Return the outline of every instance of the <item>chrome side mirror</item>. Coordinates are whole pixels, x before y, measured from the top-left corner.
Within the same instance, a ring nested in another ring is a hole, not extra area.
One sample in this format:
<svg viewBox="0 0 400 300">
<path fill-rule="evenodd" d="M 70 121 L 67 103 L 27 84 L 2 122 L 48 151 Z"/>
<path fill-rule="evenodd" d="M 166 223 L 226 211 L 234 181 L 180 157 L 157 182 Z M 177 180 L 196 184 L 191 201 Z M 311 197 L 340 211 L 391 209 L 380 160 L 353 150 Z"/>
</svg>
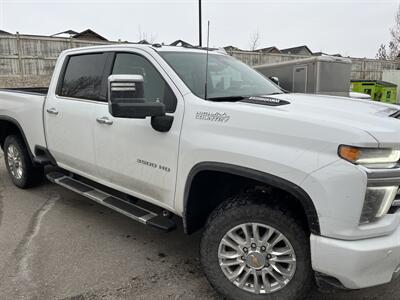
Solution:
<svg viewBox="0 0 400 300">
<path fill-rule="evenodd" d="M 108 93 L 109 111 L 111 115 L 117 118 L 142 118 L 160 116 L 165 116 L 165 106 L 163 103 L 155 102 L 146 102 L 144 87 L 144 80 L 142 75 L 112 75 L 108 77 Z"/>
</svg>

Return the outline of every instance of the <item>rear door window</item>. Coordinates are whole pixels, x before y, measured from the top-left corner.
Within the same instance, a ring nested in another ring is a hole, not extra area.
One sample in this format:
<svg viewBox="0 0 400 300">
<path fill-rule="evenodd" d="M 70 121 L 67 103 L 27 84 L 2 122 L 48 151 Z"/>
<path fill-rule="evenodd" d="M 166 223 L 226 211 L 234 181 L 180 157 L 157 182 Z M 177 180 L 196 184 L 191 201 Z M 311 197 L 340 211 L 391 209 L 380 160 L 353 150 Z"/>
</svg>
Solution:
<svg viewBox="0 0 400 300">
<path fill-rule="evenodd" d="M 96 53 L 94 54 L 75 55 L 69 57 L 59 92 L 60 96 L 100 101 L 106 101 L 106 96 L 104 92 L 102 92 L 106 83 L 103 76 L 106 59 L 106 53 Z"/>
</svg>

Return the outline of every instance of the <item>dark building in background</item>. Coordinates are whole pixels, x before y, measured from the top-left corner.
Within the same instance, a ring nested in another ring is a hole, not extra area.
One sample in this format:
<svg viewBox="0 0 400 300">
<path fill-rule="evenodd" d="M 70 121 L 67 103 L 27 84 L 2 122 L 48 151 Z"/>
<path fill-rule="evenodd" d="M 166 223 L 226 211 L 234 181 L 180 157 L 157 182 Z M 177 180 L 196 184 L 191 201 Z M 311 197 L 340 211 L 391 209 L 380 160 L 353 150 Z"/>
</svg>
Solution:
<svg viewBox="0 0 400 300">
<path fill-rule="evenodd" d="M 243 51 L 243 50 L 237 47 L 231 45 L 229 46 L 223 47 L 226 52 L 235 51 Z"/>
<path fill-rule="evenodd" d="M 81 32 L 79 32 L 72 30 L 68 30 L 58 33 L 51 35 L 51 37 L 70 38 L 82 40 L 91 41 L 108 41 L 107 39 L 90 29 Z"/>
<path fill-rule="evenodd" d="M 72 38 L 77 39 L 89 41 L 108 41 L 107 39 L 95 32 L 90 29 L 88 29 L 86 30 L 81 32 L 74 35 Z"/>
<path fill-rule="evenodd" d="M 281 52 L 277 47 L 273 46 L 272 47 L 268 47 L 254 50 L 254 52 L 267 53 L 273 53 L 280 54 Z"/>
<path fill-rule="evenodd" d="M 311 56 L 313 55 L 313 52 L 306 46 L 305 45 L 301 46 L 295 47 L 283 49 L 280 50 L 282 54 L 298 55 Z"/>
<path fill-rule="evenodd" d="M 179 40 L 181 39 L 177 40 L 171 43 L 170 46 L 177 46 L 188 47 L 192 47 L 194 46 L 189 43 L 183 40 Z"/>
<path fill-rule="evenodd" d="M 13 35 L 11 33 L 1 30 L 0 31 L 0 35 Z"/>
</svg>

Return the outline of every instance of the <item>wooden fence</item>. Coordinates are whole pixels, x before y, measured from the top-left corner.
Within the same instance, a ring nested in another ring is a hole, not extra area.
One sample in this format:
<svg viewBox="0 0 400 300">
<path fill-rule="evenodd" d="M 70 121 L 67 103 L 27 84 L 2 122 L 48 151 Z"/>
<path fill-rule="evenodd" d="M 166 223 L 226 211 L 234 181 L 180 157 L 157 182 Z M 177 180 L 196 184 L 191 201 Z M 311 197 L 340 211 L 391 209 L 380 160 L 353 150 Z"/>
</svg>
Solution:
<svg viewBox="0 0 400 300">
<path fill-rule="evenodd" d="M 112 44 L 117 42 L 109 42 L 87 41 L 65 38 L 55 38 L 51 37 L 18 35 L 4 35 L 0 36 L 0 87 L 12 87 L 20 85 L 25 85 L 40 86 L 47 85 L 51 77 L 58 55 L 65 49 L 95 45 Z M 381 60 L 352 58 L 353 63 L 352 70 L 352 79 L 369 79 L 382 80 L 382 75 L 384 70 L 400 70 L 400 62 L 380 61 Z M 305 56 L 278 54 L 259 53 L 242 51 L 233 51 L 228 53 L 251 66 L 261 64 L 274 63 L 309 57 Z"/>
<path fill-rule="evenodd" d="M 58 56 L 63 50 L 71 48 L 80 47 L 103 44 L 110 44 L 111 42 L 84 41 L 72 39 L 46 37 L 24 36 L 16 34 L 18 35 L 0 36 L 0 76 L 49 76 L 51 75 Z"/>
<path fill-rule="evenodd" d="M 382 80 L 383 70 L 400 70 L 400 62 L 390 61 L 385 61 L 373 59 L 359 58 L 350 58 L 352 61 L 352 71 L 351 78 L 354 79 Z M 252 66 L 264 64 L 277 63 L 292 60 L 306 58 L 310 58 L 310 56 L 293 55 L 283 54 L 278 54 L 260 53 L 240 51 L 233 51 L 228 53 L 247 64 Z"/>
</svg>

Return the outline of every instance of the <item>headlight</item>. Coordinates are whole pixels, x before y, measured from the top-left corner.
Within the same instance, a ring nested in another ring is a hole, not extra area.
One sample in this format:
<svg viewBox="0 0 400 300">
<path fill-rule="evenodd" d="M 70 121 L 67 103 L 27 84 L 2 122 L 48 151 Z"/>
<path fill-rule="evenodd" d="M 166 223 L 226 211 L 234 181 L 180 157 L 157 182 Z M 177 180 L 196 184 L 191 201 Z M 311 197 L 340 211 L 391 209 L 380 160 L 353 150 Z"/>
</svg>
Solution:
<svg viewBox="0 0 400 300">
<path fill-rule="evenodd" d="M 369 168 L 391 168 L 395 167 L 400 159 L 400 150 L 387 149 L 369 148 L 363 148 L 341 145 L 338 150 L 338 153 L 340 157 L 351 162 L 355 164 L 359 164 Z"/>
<path fill-rule="evenodd" d="M 386 215 L 392 204 L 396 196 L 398 190 L 398 186 L 383 186 L 381 187 L 368 187 L 366 192 L 364 204 L 362 212 L 360 219 L 360 224 L 363 224 L 371 222 L 380 217 Z"/>
</svg>

